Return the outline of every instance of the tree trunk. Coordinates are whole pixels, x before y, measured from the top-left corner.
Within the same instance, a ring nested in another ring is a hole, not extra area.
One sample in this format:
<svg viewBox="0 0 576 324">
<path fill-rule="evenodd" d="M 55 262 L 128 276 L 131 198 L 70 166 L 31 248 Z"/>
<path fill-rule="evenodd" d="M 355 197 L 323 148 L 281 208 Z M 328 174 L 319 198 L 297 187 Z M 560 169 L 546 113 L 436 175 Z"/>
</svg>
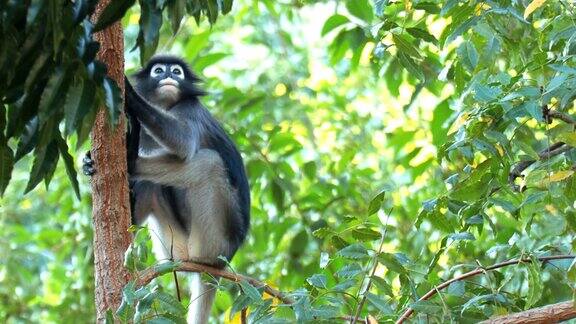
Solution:
<svg viewBox="0 0 576 324">
<path fill-rule="evenodd" d="M 124 254 L 131 241 L 131 236 L 128 230 L 131 222 L 127 173 L 125 141 L 125 121 L 122 117 L 114 131 L 110 125 L 106 110 L 101 108 L 97 115 L 92 134 L 92 155 L 96 172 L 92 177 L 93 209 L 95 277 L 95 295 L 97 315 L 97 322 L 104 322 L 107 310 L 114 311 L 120 305 L 122 298 L 122 290 L 130 277 L 129 273 L 123 266 Z M 116 81 L 123 91 L 124 85 L 124 55 L 123 31 L 119 21 L 108 28 L 96 34 L 95 38 L 101 45 L 97 58 L 108 66 L 108 75 Z M 106 6 L 113 0 L 101 0 L 98 4 L 93 18 L 98 17 Z"/>
</svg>

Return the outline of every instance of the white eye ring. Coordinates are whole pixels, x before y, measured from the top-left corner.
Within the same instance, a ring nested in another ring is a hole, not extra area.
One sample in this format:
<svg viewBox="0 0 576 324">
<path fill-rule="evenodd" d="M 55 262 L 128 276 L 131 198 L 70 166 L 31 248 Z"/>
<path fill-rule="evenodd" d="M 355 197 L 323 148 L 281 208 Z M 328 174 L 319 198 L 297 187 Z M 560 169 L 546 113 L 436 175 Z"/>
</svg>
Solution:
<svg viewBox="0 0 576 324">
<path fill-rule="evenodd" d="M 156 64 L 154 65 L 153 65 L 150 71 L 150 76 L 154 78 L 162 74 L 166 71 L 166 66 L 163 64 Z"/>
<path fill-rule="evenodd" d="M 184 73 L 182 67 L 178 65 L 172 65 L 170 69 L 171 70 L 171 74 L 175 76 L 175 77 L 180 79 L 184 79 Z"/>
</svg>

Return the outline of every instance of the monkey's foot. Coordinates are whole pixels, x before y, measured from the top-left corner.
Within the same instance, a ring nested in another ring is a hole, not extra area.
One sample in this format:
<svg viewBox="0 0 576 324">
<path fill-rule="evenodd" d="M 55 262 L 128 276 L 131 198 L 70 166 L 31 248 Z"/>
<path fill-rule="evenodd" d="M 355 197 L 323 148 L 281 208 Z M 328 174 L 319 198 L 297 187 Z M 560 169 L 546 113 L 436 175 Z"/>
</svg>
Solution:
<svg viewBox="0 0 576 324">
<path fill-rule="evenodd" d="M 93 165 L 94 163 L 94 161 L 92 160 L 90 151 L 88 151 L 82 161 L 83 162 L 83 166 L 82 169 L 84 174 L 88 176 L 91 176 L 95 174 L 96 172 L 96 170 Z"/>
</svg>

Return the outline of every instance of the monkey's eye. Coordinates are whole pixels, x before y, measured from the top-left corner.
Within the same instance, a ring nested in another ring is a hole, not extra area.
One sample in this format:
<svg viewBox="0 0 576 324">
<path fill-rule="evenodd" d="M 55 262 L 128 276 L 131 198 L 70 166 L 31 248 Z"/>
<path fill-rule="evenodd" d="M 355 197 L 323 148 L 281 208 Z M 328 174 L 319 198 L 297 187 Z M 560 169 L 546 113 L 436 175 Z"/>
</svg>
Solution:
<svg viewBox="0 0 576 324">
<path fill-rule="evenodd" d="M 183 70 L 179 65 L 175 65 L 171 67 L 171 71 L 173 75 L 180 79 L 184 79 Z"/>
<path fill-rule="evenodd" d="M 164 73 L 165 71 L 165 65 L 161 64 L 156 64 L 151 68 L 150 72 L 150 76 L 154 78 Z"/>
</svg>

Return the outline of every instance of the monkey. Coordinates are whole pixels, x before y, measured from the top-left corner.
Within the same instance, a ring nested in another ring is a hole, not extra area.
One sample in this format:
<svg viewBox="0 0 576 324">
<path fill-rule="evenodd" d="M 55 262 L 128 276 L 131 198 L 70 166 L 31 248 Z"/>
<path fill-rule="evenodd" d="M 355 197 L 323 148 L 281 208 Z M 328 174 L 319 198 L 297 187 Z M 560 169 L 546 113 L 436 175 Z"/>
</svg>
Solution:
<svg viewBox="0 0 576 324">
<path fill-rule="evenodd" d="M 226 265 L 220 256 L 230 261 L 248 234 L 250 218 L 250 189 L 242 158 L 236 146 L 221 125 L 201 103 L 199 98 L 207 94 L 197 86 L 201 80 L 180 57 L 168 55 L 156 55 L 133 76 L 134 86 L 125 78 L 125 110 L 128 116 L 129 128 L 127 135 L 127 162 L 131 193 L 132 219 L 134 224 L 141 224 L 147 221 L 153 240 L 154 253 L 159 260 L 170 259 L 196 262 L 222 268 Z M 200 280 L 200 274 L 192 272 L 190 302 L 187 318 L 188 323 L 207 323 L 216 291 Z M 95 169 L 91 159 L 85 158 L 84 173 L 94 173 Z"/>
</svg>

